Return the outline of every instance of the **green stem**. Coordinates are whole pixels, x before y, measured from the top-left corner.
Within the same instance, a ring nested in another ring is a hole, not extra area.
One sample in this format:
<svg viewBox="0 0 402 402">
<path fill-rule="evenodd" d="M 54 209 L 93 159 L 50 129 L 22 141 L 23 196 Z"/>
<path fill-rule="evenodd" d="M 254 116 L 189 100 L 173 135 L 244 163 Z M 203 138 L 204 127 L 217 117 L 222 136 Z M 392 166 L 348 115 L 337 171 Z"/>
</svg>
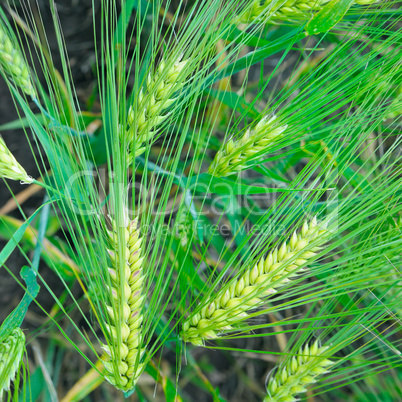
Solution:
<svg viewBox="0 0 402 402">
<path fill-rule="evenodd" d="M 38 180 L 33 180 L 31 183 L 31 184 L 35 184 L 40 186 L 45 189 L 49 192 L 55 194 L 57 194 L 61 199 L 65 198 L 65 194 L 62 193 L 56 189 L 48 185 L 43 182 L 37 181 Z"/>
</svg>

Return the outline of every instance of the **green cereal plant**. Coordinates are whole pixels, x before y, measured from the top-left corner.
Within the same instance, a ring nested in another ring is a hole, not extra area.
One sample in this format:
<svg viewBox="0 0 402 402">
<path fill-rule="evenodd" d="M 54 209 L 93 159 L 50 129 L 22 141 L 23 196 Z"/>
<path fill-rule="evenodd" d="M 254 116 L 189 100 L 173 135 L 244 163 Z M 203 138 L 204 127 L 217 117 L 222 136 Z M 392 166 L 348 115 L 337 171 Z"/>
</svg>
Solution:
<svg viewBox="0 0 402 402">
<path fill-rule="evenodd" d="M 269 378 L 267 389 L 268 395 L 264 398 L 264 402 L 292 402 L 298 400 L 296 396 L 307 391 L 306 386 L 315 382 L 317 377 L 328 372 L 329 367 L 334 363 L 324 354 L 328 350 L 328 346 L 323 346 L 319 347 L 317 340 L 311 345 L 306 344 L 300 348 L 299 352 L 294 356 L 284 365 L 279 367 L 276 373 Z"/>
<path fill-rule="evenodd" d="M 400 126 L 386 116 L 399 108 L 399 98 L 389 99 L 402 84 L 400 71 L 401 17 L 393 0 L 369 8 L 355 6 L 354 1 L 164 1 L 160 0 L 120 1 L 73 2 L 67 9 L 61 2 L 8 2 L 0 21 L 0 66 L 20 118 L 14 121 L 0 121 L 0 130 L 23 129 L 7 135 L 7 145 L 32 154 L 41 179 L 31 179 L 0 139 L 0 176 L 30 184 L 20 195 L 7 180 L 0 181 L 0 239 L 5 246 L 0 252 L 0 293 L 7 275 L 27 292 L 6 321 L 26 327 L 28 363 L 9 392 L 17 400 L 97 401 L 103 399 L 165 400 L 170 401 L 204 400 L 291 401 L 307 389 L 330 400 L 344 394 L 363 401 L 366 390 L 372 388 L 369 377 L 382 380 L 390 369 L 393 378 L 402 378 L 399 348 L 401 333 L 396 313 L 402 301 L 396 270 L 390 270 L 402 252 L 402 242 L 391 232 L 382 237 L 383 228 L 402 212 L 401 144 Z M 23 345 L 22 330 L 15 330 L 0 350 L 19 354 L 4 371 L 6 388 L 21 360 Z M 294 344 L 298 350 L 271 375 L 266 394 L 261 388 L 261 373 L 278 365 L 276 356 L 289 352 Z M 64 13 L 77 12 L 76 6 L 90 24 L 77 24 L 66 35 Z M 383 401 L 399 400 L 398 390 L 378 385 Z M 90 27 L 95 42 L 68 41 Z M 19 259 L 8 259 L 19 252 L 24 264 L 20 279 L 15 273 Z M 74 79 L 77 66 L 86 71 L 87 80 Z M 21 49 L 36 58 L 31 71 Z M 330 349 L 308 340 L 320 338 Z M 2 215 L 13 209 L 18 218 Z M 25 315 L 33 304 L 36 315 Z M 336 354 L 336 367 L 327 359 Z M 222 358 L 226 368 L 215 365 Z M 41 350 L 34 346 L 39 338 Z"/>
<path fill-rule="evenodd" d="M 2 137 L 0 135 L 0 177 L 1 177 L 13 180 L 17 180 L 21 181 L 25 183 L 31 183 L 33 180 L 33 178 L 29 176 L 21 165 L 17 161 L 13 155 L 7 147 Z"/>
<path fill-rule="evenodd" d="M 320 10 L 323 6 L 329 2 L 329 0 L 312 0 L 308 1 L 300 0 L 290 0 L 284 1 L 267 0 L 263 2 L 259 1 L 253 1 L 253 6 L 247 13 L 243 13 L 239 19 L 239 22 L 244 23 L 249 23 L 254 22 L 257 18 L 261 21 L 275 23 L 279 23 L 283 21 L 288 22 L 292 22 L 300 20 L 306 20 L 310 18 L 312 13 Z"/>
<path fill-rule="evenodd" d="M 246 23 L 259 22 L 279 24 L 284 23 L 290 23 L 303 22 L 309 20 L 315 12 L 319 11 L 331 1 L 329 0 L 266 0 L 262 1 L 258 0 L 253 0 L 251 7 L 244 11 L 236 21 L 239 23 Z M 377 2 L 379 0 L 356 0 L 355 3 L 359 5 L 369 5 Z"/>
<path fill-rule="evenodd" d="M 20 366 L 25 348 L 25 336 L 22 330 L 17 327 L 4 339 L 0 343 L 0 399 L 1 401 L 4 391 L 9 391 L 11 381 L 13 381 Z"/>
<path fill-rule="evenodd" d="M 113 220 L 112 230 L 108 232 L 110 247 L 108 251 L 113 266 L 107 270 L 110 275 L 111 285 L 107 292 L 111 295 L 111 302 L 105 306 L 111 322 L 106 327 L 108 344 L 102 347 L 106 353 L 103 364 L 107 370 L 106 379 L 112 384 L 123 391 L 127 391 L 134 388 L 136 382 L 143 368 L 142 357 L 146 350 L 142 346 L 142 310 L 144 306 L 145 295 L 143 293 L 144 278 L 143 271 L 144 258 L 141 254 L 142 250 L 142 240 L 137 227 L 137 219 L 128 223 L 123 236 L 125 252 L 122 256 L 126 259 L 120 263 L 118 256 L 119 245 L 116 224 Z"/>
<path fill-rule="evenodd" d="M 221 148 L 217 153 L 209 169 L 209 173 L 217 177 L 223 177 L 244 170 L 247 162 L 251 161 L 263 153 L 268 152 L 270 147 L 283 133 L 286 129 L 288 125 L 277 123 L 277 116 L 264 116 L 253 129 L 247 129 L 244 135 L 236 141 L 231 139 L 225 144 Z"/>
<path fill-rule="evenodd" d="M 197 312 L 191 313 L 188 319 L 184 322 L 181 336 L 183 340 L 201 346 L 205 339 L 214 339 L 223 331 L 232 329 L 232 325 L 244 320 L 248 317 L 247 311 L 256 308 L 261 305 L 264 299 L 277 292 L 276 288 L 284 286 L 289 283 L 318 252 L 327 239 L 328 231 L 314 218 L 310 223 L 304 222 L 299 233 L 294 232 L 289 240 L 263 258 L 249 270 L 231 280 L 215 294 L 203 304 L 204 306 Z"/>
<path fill-rule="evenodd" d="M 145 143 L 150 142 L 157 134 L 158 128 L 168 117 L 170 113 L 165 111 L 170 107 L 179 99 L 174 95 L 183 88 L 185 82 L 186 76 L 190 73 L 188 67 L 188 60 L 181 60 L 181 57 L 171 65 L 162 60 L 159 64 L 154 74 L 149 73 L 146 82 L 146 88 L 140 90 L 135 108 L 130 106 L 127 119 L 127 127 L 126 131 L 121 131 L 126 138 L 130 153 L 132 150 L 133 144 L 135 144 L 134 156 L 140 156 L 145 150 Z"/>
<path fill-rule="evenodd" d="M 9 36 L 4 25 L 0 23 L 0 60 L 1 72 L 6 74 L 16 85 L 20 87 L 25 94 L 34 97 L 35 95 L 35 90 L 31 78 L 29 68 L 20 50 L 13 42 Z"/>
</svg>

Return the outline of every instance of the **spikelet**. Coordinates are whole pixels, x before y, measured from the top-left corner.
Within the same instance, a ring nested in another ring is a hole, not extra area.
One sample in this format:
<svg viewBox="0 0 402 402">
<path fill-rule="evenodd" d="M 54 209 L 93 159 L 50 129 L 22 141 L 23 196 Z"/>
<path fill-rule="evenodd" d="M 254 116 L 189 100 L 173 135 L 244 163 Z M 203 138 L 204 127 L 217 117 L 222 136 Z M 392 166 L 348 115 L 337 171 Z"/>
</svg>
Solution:
<svg viewBox="0 0 402 402">
<path fill-rule="evenodd" d="M 17 180 L 21 181 L 25 183 L 29 183 L 33 182 L 33 178 L 29 176 L 21 165 L 17 161 L 13 155 L 7 147 L 2 137 L 0 135 L 0 177 L 6 178 L 8 179 Z"/>
<path fill-rule="evenodd" d="M 227 176 L 242 170 L 246 168 L 245 163 L 254 159 L 257 155 L 267 151 L 269 147 L 276 139 L 280 137 L 287 127 L 287 124 L 279 126 L 276 122 L 276 116 L 271 117 L 265 116 L 255 127 L 253 130 L 248 129 L 242 137 L 237 141 L 231 139 L 217 152 L 208 172 L 217 177 Z"/>
<path fill-rule="evenodd" d="M 127 122 L 128 127 L 125 133 L 127 142 L 130 150 L 134 141 L 136 143 L 135 156 L 139 155 L 145 151 L 144 143 L 151 140 L 156 134 L 159 126 L 170 114 L 164 111 L 176 102 L 178 96 L 173 96 L 184 86 L 184 82 L 189 72 L 184 70 L 189 60 L 183 60 L 182 62 L 180 57 L 172 66 L 167 66 L 165 62 L 161 61 L 154 75 L 149 74 L 145 91 L 140 91 L 137 105 L 138 107 L 137 111 L 131 106 L 128 113 Z"/>
<path fill-rule="evenodd" d="M 253 0 L 246 10 L 239 15 L 235 21 L 235 23 L 254 23 L 252 22 L 279 24 L 279 23 L 286 22 L 294 24 L 306 21 L 310 19 L 314 13 L 320 11 L 331 0 L 267 0 L 263 1 L 259 0 Z M 376 2 L 379 0 L 355 0 L 355 3 L 361 5 L 368 5 Z"/>
<path fill-rule="evenodd" d="M 107 325 L 108 344 L 102 346 L 105 352 L 104 365 L 108 373 L 105 376 L 108 381 L 122 391 L 127 391 L 133 388 L 144 367 L 141 361 L 146 349 L 141 347 L 143 339 L 142 326 L 144 301 L 145 297 L 142 292 L 144 280 L 142 269 L 144 257 L 141 256 L 142 246 L 142 239 L 137 228 L 137 220 L 135 219 L 124 229 L 125 235 L 125 255 L 124 272 L 121 272 L 117 251 L 119 247 L 116 227 L 108 234 L 111 246 L 108 251 L 112 262 L 113 267 L 108 269 L 110 275 L 112 286 L 109 290 L 112 301 L 106 308 L 112 324 Z"/>
<path fill-rule="evenodd" d="M 323 355 L 328 348 L 327 346 L 319 347 L 317 341 L 310 346 L 307 344 L 301 347 L 297 355 L 292 357 L 287 364 L 279 368 L 274 376 L 270 378 L 267 388 L 268 395 L 264 398 L 264 402 L 291 402 L 296 401 L 295 395 L 306 391 L 306 386 L 315 382 L 316 377 L 327 372 L 329 367 L 334 364 Z"/>
<path fill-rule="evenodd" d="M 0 401 L 2 398 L 3 391 L 8 391 L 10 388 L 10 384 L 15 378 L 16 373 L 20 366 L 25 347 L 25 335 L 19 327 L 13 330 L 0 344 Z"/>
<path fill-rule="evenodd" d="M 231 329 L 233 325 L 245 320 L 248 316 L 247 311 L 255 308 L 263 303 L 263 298 L 271 295 L 277 291 L 274 289 L 285 285 L 301 271 L 301 267 L 314 257 L 326 240 L 328 232 L 320 226 L 315 218 L 309 224 L 305 221 L 299 234 L 294 232 L 288 244 L 284 242 L 279 248 L 270 253 L 267 257 L 260 260 L 252 269 L 248 270 L 238 278 L 234 278 L 218 292 L 205 302 L 205 306 L 198 312 L 190 315 L 183 325 L 181 336 L 182 340 L 201 346 L 204 339 L 210 339 L 217 338 L 220 332 Z"/>
<path fill-rule="evenodd" d="M 14 45 L 7 33 L 6 27 L 0 17 L 0 60 L 1 70 L 5 72 L 15 83 L 18 86 L 28 95 L 35 97 L 35 90 L 31 78 L 29 70 L 20 50 Z"/>
</svg>

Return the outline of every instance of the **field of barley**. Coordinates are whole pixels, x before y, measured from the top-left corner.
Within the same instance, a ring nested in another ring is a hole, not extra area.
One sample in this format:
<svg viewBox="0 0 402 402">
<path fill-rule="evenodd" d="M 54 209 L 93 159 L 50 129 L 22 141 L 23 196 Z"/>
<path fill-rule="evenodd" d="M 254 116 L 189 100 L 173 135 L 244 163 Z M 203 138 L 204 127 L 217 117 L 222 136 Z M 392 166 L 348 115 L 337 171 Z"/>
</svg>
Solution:
<svg viewBox="0 0 402 402">
<path fill-rule="evenodd" d="M 126 401 L 141 402 L 335 402 L 402 402 L 402 258 L 402 9 L 400 1 L 386 0 L 5 0 L 0 5 L 0 400 L 24 402 Z"/>
</svg>

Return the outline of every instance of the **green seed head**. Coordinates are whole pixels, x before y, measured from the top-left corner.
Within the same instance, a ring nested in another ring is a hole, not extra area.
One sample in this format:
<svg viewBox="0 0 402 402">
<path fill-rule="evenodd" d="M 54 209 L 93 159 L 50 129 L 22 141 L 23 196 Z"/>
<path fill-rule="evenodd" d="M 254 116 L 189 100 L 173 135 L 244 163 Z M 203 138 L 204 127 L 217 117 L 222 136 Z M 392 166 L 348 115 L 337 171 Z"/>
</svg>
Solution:
<svg viewBox="0 0 402 402">
<path fill-rule="evenodd" d="M 25 347 L 25 336 L 20 328 L 15 328 L 6 339 L 3 340 L 0 344 L 0 400 L 4 391 L 8 391 L 10 388 L 10 383 L 15 379 L 16 373 L 20 366 Z"/>
<path fill-rule="evenodd" d="M 288 125 L 279 125 L 275 116 L 272 117 L 264 116 L 252 130 L 248 129 L 243 136 L 236 141 L 231 139 L 217 152 L 208 172 L 217 177 L 227 176 L 245 169 L 246 163 L 255 159 L 263 153 L 268 152 L 273 143 L 279 138 L 286 129 Z"/>
<path fill-rule="evenodd" d="M 124 264 L 119 263 L 120 259 L 118 255 L 119 249 L 118 241 L 122 239 L 117 233 L 116 224 L 113 225 L 113 230 L 107 233 L 110 245 L 109 255 L 111 255 L 112 267 L 108 268 L 111 286 L 109 290 L 111 295 L 110 304 L 105 305 L 109 324 L 105 324 L 107 344 L 102 346 L 105 352 L 104 361 L 104 366 L 107 370 L 106 379 L 120 390 L 127 391 L 133 389 L 145 365 L 141 362 L 146 349 L 141 347 L 143 336 L 142 332 L 143 310 L 145 297 L 142 292 L 143 288 L 144 278 L 142 271 L 143 259 L 141 255 L 142 247 L 142 239 L 137 228 L 137 220 L 132 220 L 124 230 Z"/>
<path fill-rule="evenodd" d="M 35 97 L 36 95 L 34 87 L 30 75 L 29 68 L 24 59 L 20 50 L 14 45 L 9 36 L 3 22 L 0 20 L 0 72 L 4 73 L 8 77 L 28 95 Z"/>
<path fill-rule="evenodd" d="M 317 377 L 327 372 L 329 367 L 334 363 L 325 356 L 328 346 L 319 347 L 317 340 L 310 346 L 307 344 L 299 349 L 297 355 L 292 357 L 287 363 L 278 369 L 275 375 L 270 378 L 267 388 L 267 395 L 263 402 L 279 402 L 296 401 L 295 396 L 306 391 L 306 386 L 315 382 Z"/>
<path fill-rule="evenodd" d="M 174 64 L 169 66 L 163 61 L 159 65 L 155 73 L 148 75 L 146 88 L 140 91 L 138 98 L 137 107 L 131 106 L 128 113 L 127 122 L 127 130 L 122 133 L 125 137 L 130 151 L 135 143 L 135 156 L 139 155 L 145 151 L 144 143 L 151 141 L 157 133 L 159 126 L 167 119 L 170 114 L 165 111 L 172 106 L 177 99 L 175 95 L 184 85 L 186 79 L 190 72 L 185 70 L 189 60 L 182 61 L 180 57 Z M 131 161 L 133 155 L 130 154 L 129 161 Z"/>
<path fill-rule="evenodd" d="M 300 24 L 310 19 L 315 13 L 320 11 L 330 0 L 260 0 L 253 0 L 251 5 L 250 5 L 238 16 L 234 22 L 238 24 L 243 23 L 247 24 L 252 23 L 258 23 L 263 24 L 267 23 L 274 24 L 281 24 L 285 23 L 292 24 Z M 380 0 L 355 0 L 355 4 L 362 5 L 369 5 L 377 2 Z"/>
<path fill-rule="evenodd" d="M 6 145 L 2 137 L 0 135 L 0 177 L 13 180 L 21 181 L 25 183 L 33 183 L 33 178 L 29 176 L 21 165 L 17 161 L 13 155 L 9 150 Z"/>
<path fill-rule="evenodd" d="M 213 332 L 215 339 L 221 333 L 248 318 L 248 311 L 261 305 L 265 298 L 275 293 L 277 289 L 289 283 L 302 270 L 302 266 L 315 257 L 321 245 L 326 243 L 328 232 L 314 217 L 310 223 L 304 222 L 299 233 L 294 232 L 289 242 L 283 242 L 281 246 L 270 253 L 251 268 L 232 280 L 205 302 L 199 312 L 190 315 L 183 325 L 181 336 L 184 341 L 199 345 L 207 338 L 211 339 Z"/>
</svg>

